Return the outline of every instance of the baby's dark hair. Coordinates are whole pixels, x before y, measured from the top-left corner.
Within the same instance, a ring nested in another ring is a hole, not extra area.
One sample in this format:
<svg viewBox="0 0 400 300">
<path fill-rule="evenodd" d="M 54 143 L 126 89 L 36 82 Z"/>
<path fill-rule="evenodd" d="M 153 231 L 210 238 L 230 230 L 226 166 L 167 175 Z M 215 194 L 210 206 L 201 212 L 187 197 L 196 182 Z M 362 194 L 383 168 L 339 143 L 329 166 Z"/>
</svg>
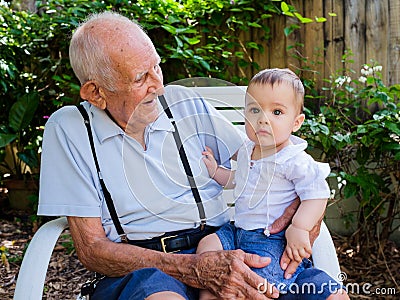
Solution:
<svg viewBox="0 0 400 300">
<path fill-rule="evenodd" d="M 271 69 L 265 69 L 253 76 L 248 85 L 248 86 L 255 85 L 263 85 L 268 84 L 272 86 L 275 84 L 281 84 L 283 81 L 291 85 L 297 97 L 296 97 L 299 102 L 300 113 L 302 113 L 304 109 L 304 93 L 305 95 L 304 87 L 300 79 L 294 72 L 287 68 L 283 69 L 277 68 Z"/>
</svg>

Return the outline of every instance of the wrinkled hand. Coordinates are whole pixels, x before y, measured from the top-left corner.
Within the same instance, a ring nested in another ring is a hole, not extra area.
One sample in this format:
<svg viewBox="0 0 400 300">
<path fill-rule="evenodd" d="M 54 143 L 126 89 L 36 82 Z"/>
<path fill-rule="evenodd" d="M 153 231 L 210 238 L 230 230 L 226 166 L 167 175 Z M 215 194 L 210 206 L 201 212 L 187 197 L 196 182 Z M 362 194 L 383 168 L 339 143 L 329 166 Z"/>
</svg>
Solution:
<svg viewBox="0 0 400 300">
<path fill-rule="evenodd" d="M 312 229 L 309 233 L 310 238 L 310 242 L 311 246 L 313 245 L 316 239 L 319 235 L 322 221 L 324 216 L 321 216 L 321 217 L 317 223 Z"/>
<path fill-rule="evenodd" d="M 300 198 L 295 198 L 297 199 L 286 208 L 281 216 L 277 219 L 274 222 L 269 228 L 270 233 L 273 234 L 277 233 L 287 228 L 291 223 L 292 219 L 296 212 L 300 204 Z"/>
<path fill-rule="evenodd" d="M 261 257 L 257 255 L 246 253 L 241 250 L 234 250 L 230 251 L 211 251 L 200 254 L 200 258 L 196 266 L 196 271 L 202 287 L 209 290 L 220 299 L 248 299 L 261 300 L 278 298 L 279 293 L 275 286 L 268 284 L 263 278 L 252 271 L 250 267 L 260 268 L 267 266 L 270 262 L 270 258 Z"/>
<path fill-rule="evenodd" d="M 285 251 L 290 259 L 300 263 L 303 258 L 308 258 L 311 256 L 312 252 L 309 236 L 309 231 L 295 227 L 292 223 L 288 228 L 285 233 L 287 244 Z"/>
<path fill-rule="evenodd" d="M 214 157 L 214 155 L 212 150 L 210 147 L 206 146 L 206 151 L 205 149 L 202 153 L 204 157 L 203 156 L 203 160 L 206 166 L 210 177 L 213 179 L 218 168 L 218 165 Z"/>
</svg>

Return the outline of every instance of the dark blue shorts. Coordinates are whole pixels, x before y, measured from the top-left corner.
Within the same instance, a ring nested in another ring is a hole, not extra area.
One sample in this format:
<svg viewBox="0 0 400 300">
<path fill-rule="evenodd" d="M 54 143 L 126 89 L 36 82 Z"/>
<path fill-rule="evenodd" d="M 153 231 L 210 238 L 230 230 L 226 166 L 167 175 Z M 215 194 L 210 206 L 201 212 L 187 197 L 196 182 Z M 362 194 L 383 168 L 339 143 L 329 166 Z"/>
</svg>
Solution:
<svg viewBox="0 0 400 300">
<path fill-rule="evenodd" d="M 167 291 L 174 292 L 189 300 L 197 300 L 199 296 L 199 290 L 186 285 L 173 277 L 166 274 L 156 268 L 145 268 L 133 272 L 123 277 L 107 277 L 100 281 L 97 286 L 94 293 L 90 298 L 92 300 L 115 300 L 142 300 L 155 293 Z M 178 252 L 188 254 L 195 253 L 196 249 L 191 249 Z"/>
<path fill-rule="evenodd" d="M 280 266 L 280 259 L 286 247 L 285 231 L 267 236 L 263 233 L 264 229 L 258 229 L 249 231 L 237 228 L 233 225 L 228 223 L 222 227 L 216 232 L 222 244 L 224 250 L 230 250 L 241 249 L 248 253 L 258 254 L 258 255 L 271 258 L 271 263 L 267 266 L 263 268 L 252 268 L 256 273 L 265 278 L 267 282 L 272 283 L 280 291 L 281 295 L 279 299 L 325 299 L 331 294 L 344 287 L 323 271 L 312 267 L 311 261 L 304 258 L 291 279 L 284 279 L 284 272 Z"/>
<path fill-rule="evenodd" d="M 92 300 L 110 300 L 114 299 L 135 300 L 142 300 L 157 292 L 169 291 L 174 292 L 189 300 L 194 300 L 198 299 L 198 290 L 197 290 L 182 283 L 176 279 L 166 274 L 155 268 L 147 268 L 135 271 L 123 277 L 119 277 L 115 278 L 107 277 L 99 282 L 95 290 L 95 293 L 89 298 Z"/>
</svg>

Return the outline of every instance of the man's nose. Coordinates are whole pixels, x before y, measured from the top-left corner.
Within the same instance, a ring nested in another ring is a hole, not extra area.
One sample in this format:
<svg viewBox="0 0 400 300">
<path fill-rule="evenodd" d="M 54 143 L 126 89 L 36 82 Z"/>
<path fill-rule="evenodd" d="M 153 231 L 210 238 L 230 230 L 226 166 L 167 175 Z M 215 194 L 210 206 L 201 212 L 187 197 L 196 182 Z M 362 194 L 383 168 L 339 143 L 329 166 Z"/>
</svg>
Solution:
<svg viewBox="0 0 400 300">
<path fill-rule="evenodd" d="M 163 87 L 164 89 L 163 82 L 163 78 L 161 70 L 157 71 L 153 69 L 149 72 L 148 85 L 148 89 L 150 93 L 155 93 L 159 95 L 163 93 Z"/>
</svg>

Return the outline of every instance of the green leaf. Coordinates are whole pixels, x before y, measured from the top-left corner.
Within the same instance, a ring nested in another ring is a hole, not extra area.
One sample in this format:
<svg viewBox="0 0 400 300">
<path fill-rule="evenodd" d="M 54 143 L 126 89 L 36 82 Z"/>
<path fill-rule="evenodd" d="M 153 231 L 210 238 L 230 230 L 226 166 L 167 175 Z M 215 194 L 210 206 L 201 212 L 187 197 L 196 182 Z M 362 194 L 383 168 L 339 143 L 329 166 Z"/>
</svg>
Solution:
<svg viewBox="0 0 400 300">
<path fill-rule="evenodd" d="M 257 23 L 253 22 L 248 22 L 248 26 L 258 28 L 262 28 L 262 26 Z"/>
<path fill-rule="evenodd" d="M 247 45 L 246 46 L 249 48 L 256 49 L 258 50 L 259 48 L 258 44 L 255 42 L 249 42 L 245 44 Z"/>
<path fill-rule="evenodd" d="M 316 22 L 320 23 L 328 21 L 327 20 L 327 19 L 323 17 L 315 17 L 316 21 Z"/>
<path fill-rule="evenodd" d="M 283 12 L 283 14 L 287 16 L 294 17 L 294 14 L 288 11 L 287 12 Z"/>
<path fill-rule="evenodd" d="M 289 7 L 283 0 L 281 3 L 281 9 L 283 13 L 285 13 L 289 12 Z"/>
<path fill-rule="evenodd" d="M 396 150 L 400 151 L 400 144 L 396 143 L 391 143 L 387 144 L 384 144 L 382 148 L 384 150 Z"/>
<path fill-rule="evenodd" d="M 36 168 L 39 167 L 39 161 L 37 151 L 33 149 L 28 149 L 23 152 L 20 152 L 17 154 L 20 159 L 24 162 L 30 167 L 32 168 Z"/>
<path fill-rule="evenodd" d="M 290 27 L 286 27 L 284 28 L 284 32 L 285 36 L 289 36 L 294 30 L 294 29 L 291 25 Z"/>
<path fill-rule="evenodd" d="M 338 15 L 335 13 L 334 13 L 331 12 L 327 14 L 332 17 L 336 17 Z"/>
<path fill-rule="evenodd" d="M 396 134 L 399 135 L 400 135 L 400 128 L 398 123 L 396 124 L 392 122 L 386 121 L 384 122 L 385 126 L 386 127 Z"/>
<path fill-rule="evenodd" d="M 199 38 L 193 37 L 195 38 L 190 38 L 186 39 L 185 37 L 185 39 L 190 45 L 194 45 L 200 43 L 201 40 Z"/>
<path fill-rule="evenodd" d="M 397 152 L 394 158 L 396 160 L 400 160 L 400 151 L 398 152 Z"/>
<path fill-rule="evenodd" d="M 324 125 L 320 125 L 319 128 L 320 126 L 320 130 L 324 135 L 328 135 L 330 131 L 329 132 L 329 127 L 328 127 Z"/>
<path fill-rule="evenodd" d="M 176 34 L 176 28 L 168 24 L 165 24 L 160 26 L 170 33 L 174 35 Z"/>
<path fill-rule="evenodd" d="M 240 51 L 237 51 L 233 54 L 237 57 L 242 58 L 244 57 L 244 52 Z"/>
<path fill-rule="evenodd" d="M 14 103 L 10 110 L 9 115 L 9 126 L 16 132 L 20 131 L 26 128 L 30 123 L 34 116 L 39 103 L 39 97 L 37 93 L 32 93 L 23 95 L 18 101 Z"/>
<path fill-rule="evenodd" d="M 304 24 L 311 23 L 313 22 L 313 20 L 309 18 L 303 17 L 299 17 L 297 18 L 301 21 L 300 22 Z"/>
<path fill-rule="evenodd" d="M 177 45 L 180 49 L 181 48 L 183 47 L 183 43 L 181 39 L 177 36 L 174 36 L 175 39 L 177 43 Z"/>
<path fill-rule="evenodd" d="M 211 69 L 209 63 L 208 65 L 208 61 L 207 63 L 206 61 L 202 59 L 201 61 L 200 59 L 200 64 L 208 71 Z"/>
<path fill-rule="evenodd" d="M 2 148 L 9 144 L 10 143 L 17 138 L 17 135 L 15 134 L 0 134 L 0 148 Z"/>
<path fill-rule="evenodd" d="M 181 28 L 176 28 L 176 32 L 177 34 L 184 33 L 196 33 L 198 32 L 194 29 L 189 27 L 183 27 Z"/>
<path fill-rule="evenodd" d="M 349 198 L 355 195 L 356 195 L 357 191 L 357 185 L 356 185 L 352 183 L 347 183 L 344 188 L 344 194 L 345 198 Z"/>
</svg>

